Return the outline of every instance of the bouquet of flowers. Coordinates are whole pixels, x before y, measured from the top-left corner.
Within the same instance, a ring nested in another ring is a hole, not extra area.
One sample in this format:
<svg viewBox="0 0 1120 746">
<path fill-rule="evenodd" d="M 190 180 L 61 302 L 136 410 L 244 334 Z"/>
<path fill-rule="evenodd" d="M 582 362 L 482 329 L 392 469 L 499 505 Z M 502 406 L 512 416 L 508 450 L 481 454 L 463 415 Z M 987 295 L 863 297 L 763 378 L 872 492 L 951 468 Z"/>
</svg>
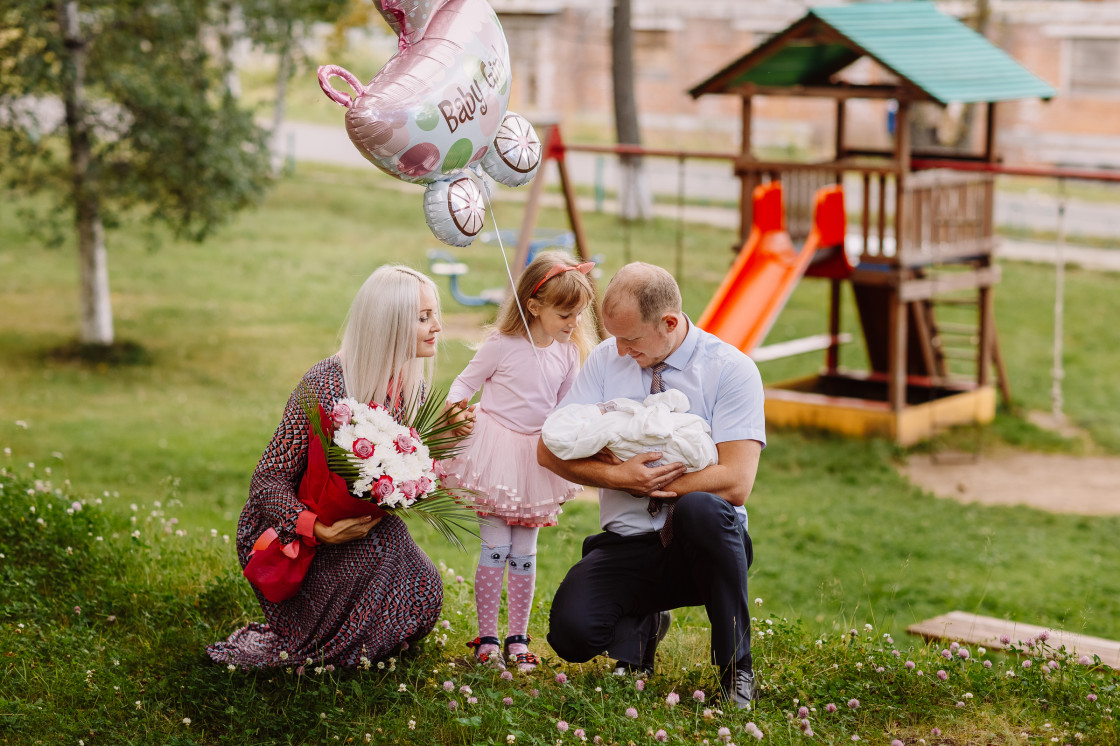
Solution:
<svg viewBox="0 0 1120 746">
<path fill-rule="evenodd" d="M 421 518 L 434 527 L 457 548 L 464 548 L 457 531 L 475 534 L 478 518 L 472 507 L 472 491 L 460 488 L 448 489 L 439 484 L 445 474 L 441 462 L 459 451 L 461 437 L 452 432 L 457 426 L 443 406 L 443 392 L 436 391 L 403 405 L 397 414 L 375 403 L 369 405 L 350 398 L 339 400 L 327 414 L 311 390 L 304 389 L 301 400 L 310 422 L 311 443 L 307 477 L 311 482 L 307 491 L 301 484 L 300 497 L 331 522 L 340 517 L 391 513 L 406 519 Z M 347 495 L 338 494 L 344 484 Z M 322 464 L 316 462 L 321 448 Z M 304 499 L 305 491 L 314 502 Z"/>
</svg>

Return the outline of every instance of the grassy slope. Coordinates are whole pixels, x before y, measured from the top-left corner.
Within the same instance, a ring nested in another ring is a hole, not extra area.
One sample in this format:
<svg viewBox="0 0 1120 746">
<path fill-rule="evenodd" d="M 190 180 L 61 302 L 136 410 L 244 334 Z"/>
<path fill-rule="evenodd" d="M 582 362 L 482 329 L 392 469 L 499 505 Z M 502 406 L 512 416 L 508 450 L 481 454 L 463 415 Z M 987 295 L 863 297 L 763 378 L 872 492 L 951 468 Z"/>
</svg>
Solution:
<svg viewBox="0 0 1120 746">
<path fill-rule="evenodd" d="M 128 516 L 132 502 L 144 522 L 157 510 L 193 534 L 232 533 L 250 473 L 291 387 L 310 363 L 330 353 L 350 297 L 368 272 L 383 260 L 403 260 L 423 269 L 423 252 L 434 246 L 420 214 L 420 193 L 386 190 L 380 173 L 307 169 L 280 184 L 265 205 L 199 247 L 163 238 L 155 250 L 127 235 L 112 235 L 110 257 L 118 335 L 144 344 L 155 360 L 150 366 L 116 369 L 86 368 L 47 360 L 47 351 L 72 337 L 76 328 L 76 280 L 72 251 L 40 249 L 23 236 L 11 204 L 0 205 L 0 394 L 0 445 L 13 449 L 9 464 L 50 466 L 56 483 L 70 477 L 76 493 L 94 498 L 108 490 L 110 511 Z M 750 508 L 758 561 L 751 576 L 751 595 L 764 597 L 770 612 L 802 619 L 810 631 L 830 633 L 870 621 L 897 636 L 913 620 L 956 608 L 1074 629 L 1105 637 L 1120 637 L 1120 581 L 1116 581 L 1118 519 L 1051 515 L 1032 510 L 960 505 L 920 493 L 891 468 L 899 451 L 882 442 L 846 441 L 823 435 L 773 431 Z M 1107 383 L 1120 360 L 1109 336 L 1117 276 L 1071 271 L 1067 291 L 1066 410 L 1109 450 L 1120 453 L 1120 391 Z M 996 299 L 1001 337 L 1016 397 L 1025 408 L 1048 407 L 1052 270 L 1008 264 Z M 205 549 L 206 562 L 179 562 L 188 575 L 159 580 L 164 595 L 183 587 L 201 595 L 204 612 L 189 644 L 219 637 L 255 614 L 228 545 Z M 630 256 L 674 267 L 676 226 L 665 222 L 627 229 L 608 216 L 587 215 L 587 229 L 607 276 Z M 690 226 L 684 240 L 685 309 L 697 317 L 729 262 L 730 234 L 725 231 Z M 594 506 L 572 505 L 559 528 L 543 532 L 538 598 L 545 608 L 564 570 L 578 556 L 580 539 L 596 527 Z M 119 643 L 167 656 L 182 609 L 161 594 L 150 617 L 140 610 Z M 824 330 L 824 285 L 807 281 L 797 289 L 770 336 L 777 340 Z M 479 244 L 457 252 L 471 267 L 467 291 L 500 284 L 504 272 L 494 247 Z M 706 637 L 702 609 L 676 616 L 691 633 L 671 636 L 664 651 L 670 660 L 690 661 Z M 1043 448 L 1072 448 L 1003 413 L 992 433 Z M 474 561 L 419 533 L 433 557 L 469 578 Z M 192 656 L 172 655 L 174 680 L 216 686 Z M 443 347 L 439 378 L 446 383 L 471 355 L 461 342 L 449 341 Z M 767 381 L 811 371 L 816 362 L 800 358 L 761 366 Z M 521 217 L 517 206 L 498 205 L 499 225 L 514 228 Z M 27 611 L 14 606 L 6 614 L 7 629 Z M 561 215 L 546 210 L 541 225 L 562 225 Z M 452 642 L 473 636 L 467 624 L 456 628 Z M 858 367 L 858 342 L 844 358 Z M 849 302 L 845 327 L 858 333 Z M 445 296 L 447 314 L 465 311 Z M 8 668 L 4 688 L 19 684 Z"/>
</svg>

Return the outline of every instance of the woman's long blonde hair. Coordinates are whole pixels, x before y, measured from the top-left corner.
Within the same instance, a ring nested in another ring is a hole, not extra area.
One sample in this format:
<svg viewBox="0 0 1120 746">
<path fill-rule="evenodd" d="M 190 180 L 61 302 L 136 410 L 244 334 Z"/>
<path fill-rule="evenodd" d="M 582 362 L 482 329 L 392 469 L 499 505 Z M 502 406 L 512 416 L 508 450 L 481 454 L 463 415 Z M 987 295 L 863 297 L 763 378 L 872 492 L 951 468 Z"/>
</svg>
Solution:
<svg viewBox="0 0 1120 746">
<path fill-rule="evenodd" d="M 598 341 L 592 317 L 594 310 L 592 302 L 595 296 L 594 288 L 588 276 L 579 271 L 566 271 L 552 277 L 534 292 L 538 285 L 552 267 L 558 264 L 574 268 L 579 263 L 566 253 L 557 251 L 545 251 L 539 253 L 520 275 L 515 293 L 507 299 L 500 310 L 494 326 L 502 334 L 529 337 L 525 324 L 533 319 L 527 305 L 530 298 L 534 298 L 544 306 L 554 306 L 563 311 L 573 311 L 583 309 L 580 324 L 575 327 L 571 340 L 579 349 L 581 361 L 585 359 Z"/>
<path fill-rule="evenodd" d="M 440 318 L 439 293 L 433 281 L 422 273 L 402 265 L 383 265 L 372 273 L 357 292 L 346 318 L 341 338 L 340 355 L 347 394 L 361 402 L 386 403 L 392 385 L 394 396 L 402 396 L 406 404 L 431 382 L 435 358 L 416 358 L 416 352 L 421 286 L 428 286 L 436 300 L 435 314 Z"/>
</svg>

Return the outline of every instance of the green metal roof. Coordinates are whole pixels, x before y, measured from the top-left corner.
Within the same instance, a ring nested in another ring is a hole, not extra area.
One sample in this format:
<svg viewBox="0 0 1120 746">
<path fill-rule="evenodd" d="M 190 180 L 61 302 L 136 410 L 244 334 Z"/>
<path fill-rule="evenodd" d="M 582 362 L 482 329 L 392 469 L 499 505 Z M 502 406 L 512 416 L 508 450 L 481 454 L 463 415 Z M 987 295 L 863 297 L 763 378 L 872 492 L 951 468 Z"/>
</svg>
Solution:
<svg viewBox="0 0 1120 746">
<path fill-rule="evenodd" d="M 894 2 L 863 2 L 814 8 L 804 17 L 690 91 L 692 95 L 727 92 L 748 82 L 767 86 L 828 85 L 832 76 L 865 54 L 938 102 L 988 102 L 1027 98 L 1051 98 L 1056 94 L 1052 87 L 1031 73 L 982 35 L 938 9 L 928 0 L 914 0 Z"/>
</svg>

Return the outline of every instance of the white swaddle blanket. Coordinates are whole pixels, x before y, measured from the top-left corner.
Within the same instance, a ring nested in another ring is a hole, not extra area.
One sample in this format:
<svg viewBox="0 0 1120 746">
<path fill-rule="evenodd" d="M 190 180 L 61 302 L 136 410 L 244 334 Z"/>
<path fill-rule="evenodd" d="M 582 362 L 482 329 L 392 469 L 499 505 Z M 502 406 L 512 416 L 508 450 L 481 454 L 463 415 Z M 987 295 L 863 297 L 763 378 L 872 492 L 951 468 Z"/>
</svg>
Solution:
<svg viewBox="0 0 1120 746">
<path fill-rule="evenodd" d="M 545 421 L 542 428 L 542 440 L 552 453 L 562 460 L 590 457 L 607 447 L 618 458 L 625 460 L 641 453 L 661 451 L 663 463 L 682 462 L 688 472 L 697 471 L 718 462 L 718 453 L 708 425 L 700 416 L 688 413 L 689 403 L 686 394 L 670 388 L 664 392 L 650 395 L 642 402 L 622 397 L 598 404 L 571 404 L 554 411 Z"/>
</svg>

